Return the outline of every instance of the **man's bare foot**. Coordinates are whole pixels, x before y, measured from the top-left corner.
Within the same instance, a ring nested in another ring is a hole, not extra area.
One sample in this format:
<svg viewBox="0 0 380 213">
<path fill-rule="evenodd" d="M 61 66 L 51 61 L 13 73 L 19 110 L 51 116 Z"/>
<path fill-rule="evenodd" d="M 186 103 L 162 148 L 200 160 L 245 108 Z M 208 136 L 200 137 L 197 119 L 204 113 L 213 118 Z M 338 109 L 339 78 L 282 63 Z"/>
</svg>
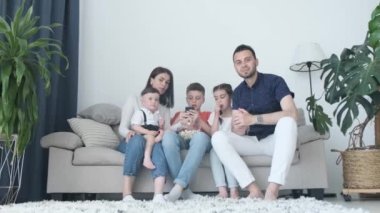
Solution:
<svg viewBox="0 0 380 213">
<path fill-rule="evenodd" d="M 247 187 L 249 192 L 250 192 L 248 196 L 246 197 L 249 198 L 254 198 L 263 199 L 264 197 L 263 193 L 261 191 L 258 186 L 254 183 L 252 183 Z"/>
<path fill-rule="evenodd" d="M 228 196 L 227 188 L 224 186 L 220 186 L 222 187 L 218 187 L 219 191 L 218 195 L 216 196 L 222 198 L 227 198 Z"/>
<path fill-rule="evenodd" d="M 276 183 L 271 182 L 268 186 L 265 193 L 265 200 L 270 201 L 272 201 L 277 200 L 277 199 L 279 192 L 280 185 Z"/>
<path fill-rule="evenodd" d="M 144 157 L 143 163 L 143 167 L 144 166 L 149 169 L 155 169 L 156 168 L 150 158 Z"/>
<path fill-rule="evenodd" d="M 239 199 L 239 192 L 237 188 L 235 187 L 233 188 L 231 188 L 230 191 L 230 197 L 233 199 Z"/>
</svg>

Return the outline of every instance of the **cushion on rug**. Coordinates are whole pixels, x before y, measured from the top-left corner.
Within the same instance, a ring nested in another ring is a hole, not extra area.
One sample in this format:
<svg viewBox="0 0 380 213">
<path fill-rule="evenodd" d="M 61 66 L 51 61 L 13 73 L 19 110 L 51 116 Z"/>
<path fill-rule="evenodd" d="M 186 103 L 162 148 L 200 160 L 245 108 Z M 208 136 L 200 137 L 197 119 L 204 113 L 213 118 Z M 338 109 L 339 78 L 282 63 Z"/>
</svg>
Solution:
<svg viewBox="0 0 380 213">
<path fill-rule="evenodd" d="M 91 106 L 79 112 L 78 115 L 82 118 L 92 119 L 92 120 L 105 124 L 112 125 L 116 125 L 120 123 L 121 115 L 121 108 L 115 105 L 111 104 L 104 103 L 100 103 Z"/>
<path fill-rule="evenodd" d="M 72 118 L 67 120 L 71 128 L 76 134 L 80 136 L 85 146 L 102 146 L 109 147 L 114 149 L 118 146 L 119 142 L 119 138 L 115 134 L 110 126 L 102 123 L 100 123 L 90 119 L 76 118 Z"/>
</svg>

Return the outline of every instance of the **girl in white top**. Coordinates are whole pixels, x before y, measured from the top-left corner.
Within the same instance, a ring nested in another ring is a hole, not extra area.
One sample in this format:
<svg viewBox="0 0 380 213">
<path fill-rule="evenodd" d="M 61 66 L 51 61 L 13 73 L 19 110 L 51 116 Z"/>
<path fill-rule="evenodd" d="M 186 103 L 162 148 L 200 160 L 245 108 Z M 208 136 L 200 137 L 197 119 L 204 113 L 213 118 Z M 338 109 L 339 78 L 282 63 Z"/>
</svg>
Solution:
<svg viewBox="0 0 380 213">
<path fill-rule="evenodd" d="M 232 96 L 233 91 L 230 84 L 223 83 L 223 84 L 218 85 L 213 88 L 213 93 L 215 101 L 215 107 L 208 120 L 208 121 L 211 126 L 211 130 L 212 134 L 219 130 L 227 132 L 231 132 L 232 106 L 231 108 Z M 238 184 L 236 180 L 230 172 L 224 167 L 216 153 L 213 149 L 210 152 L 210 157 L 211 167 L 213 175 L 214 180 L 219 192 L 218 196 L 223 198 L 227 198 L 228 194 L 227 185 L 230 190 L 230 197 L 235 199 L 239 198 Z M 227 184 L 226 183 L 227 178 Z"/>
</svg>

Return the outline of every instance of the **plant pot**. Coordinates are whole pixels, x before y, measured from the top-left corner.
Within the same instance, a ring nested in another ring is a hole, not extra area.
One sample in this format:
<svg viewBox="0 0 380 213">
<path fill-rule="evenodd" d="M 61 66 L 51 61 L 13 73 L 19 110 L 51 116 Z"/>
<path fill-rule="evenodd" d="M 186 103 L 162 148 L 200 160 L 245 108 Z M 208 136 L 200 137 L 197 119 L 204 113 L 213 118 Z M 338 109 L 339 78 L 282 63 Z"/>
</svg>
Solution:
<svg viewBox="0 0 380 213">
<path fill-rule="evenodd" d="M 348 149 L 345 151 L 341 152 L 342 156 L 343 166 L 343 174 L 344 180 L 343 187 L 350 189 L 380 189 L 380 149 L 372 147 L 365 147 L 367 148 L 355 149 Z"/>
<path fill-rule="evenodd" d="M 24 157 L 24 153 L 17 153 L 17 143 L 18 139 L 17 135 L 12 135 L 10 143 L 5 143 L 5 141 L 0 134 L 0 205 L 15 203 L 20 189 L 22 177 L 23 165 Z"/>
</svg>

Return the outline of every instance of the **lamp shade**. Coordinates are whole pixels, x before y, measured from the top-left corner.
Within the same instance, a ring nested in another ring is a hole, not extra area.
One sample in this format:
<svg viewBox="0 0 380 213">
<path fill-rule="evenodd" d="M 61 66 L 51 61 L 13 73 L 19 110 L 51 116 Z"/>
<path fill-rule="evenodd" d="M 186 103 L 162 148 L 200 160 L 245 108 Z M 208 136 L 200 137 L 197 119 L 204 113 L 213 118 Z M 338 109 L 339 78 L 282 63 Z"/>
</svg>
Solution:
<svg viewBox="0 0 380 213">
<path fill-rule="evenodd" d="M 293 61 L 290 67 L 290 70 L 294 71 L 305 72 L 314 71 L 322 69 L 320 62 L 324 59 L 326 58 L 319 44 L 317 43 L 309 42 L 311 43 L 306 43 L 299 45 L 296 49 L 293 59 Z M 308 64 L 309 62 L 310 67 L 310 71 L 309 69 Z"/>
</svg>

